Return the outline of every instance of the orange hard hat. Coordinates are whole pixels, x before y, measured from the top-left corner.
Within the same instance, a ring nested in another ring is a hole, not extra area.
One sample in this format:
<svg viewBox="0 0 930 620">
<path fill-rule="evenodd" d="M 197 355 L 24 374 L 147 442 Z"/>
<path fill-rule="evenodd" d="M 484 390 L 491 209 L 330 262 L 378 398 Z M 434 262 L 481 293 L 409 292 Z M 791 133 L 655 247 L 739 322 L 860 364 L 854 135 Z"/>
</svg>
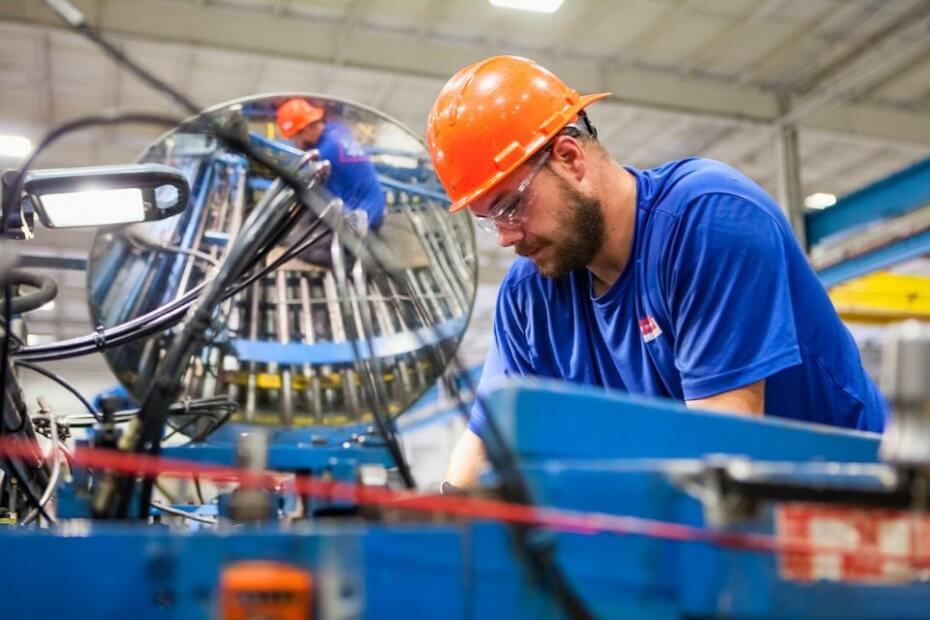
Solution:
<svg viewBox="0 0 930 620">
<path fill-rule="evenodd" d="M 427 126 L 427 143 L 436 173 L 452 201 L 451 211 L 458 211 L 482 196 L 543 147 L 585 107 L 611 93 L 581 96 L 552 73 L 531 60 L 513 56 L 496 56 L 473 64 L 460 70 L 443 87 L 430 113 Z"/>
<path fill-rule="evenodd" d="M 289 139 L 312 123 L 324 118 L 324 109 L 313 106 L 303 99 L 293 97 L 280 106 L 277 111 L 277 124 L 281 134 L 284 138 Z"/>
</svg>

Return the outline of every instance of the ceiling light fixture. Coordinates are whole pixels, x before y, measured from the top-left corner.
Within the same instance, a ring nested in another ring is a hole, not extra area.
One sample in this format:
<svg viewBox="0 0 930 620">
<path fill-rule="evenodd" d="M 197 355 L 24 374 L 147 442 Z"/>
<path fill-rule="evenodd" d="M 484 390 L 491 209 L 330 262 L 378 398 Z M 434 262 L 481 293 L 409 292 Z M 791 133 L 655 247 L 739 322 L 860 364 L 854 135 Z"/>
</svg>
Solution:
<svg viewBox="0 0 930 620">
<path fill-rule="evenodd" d="M 27 138 L 23 136 L 11 135 L 4 135 L 0 134 L 0 157 L 6 157 L 20 159 L 25 158 L 32 150 L 33 146 L 31 141 Z"/>
<path fill-rule="evenodd" d="M 804 203 L 807 208 L 814 209 L 824 209 L 832 206 L 836 204 L 837 200 L 836 196 L 833 194 L 820 192 L 816 192 L 806 197 Z"/>
</svg>

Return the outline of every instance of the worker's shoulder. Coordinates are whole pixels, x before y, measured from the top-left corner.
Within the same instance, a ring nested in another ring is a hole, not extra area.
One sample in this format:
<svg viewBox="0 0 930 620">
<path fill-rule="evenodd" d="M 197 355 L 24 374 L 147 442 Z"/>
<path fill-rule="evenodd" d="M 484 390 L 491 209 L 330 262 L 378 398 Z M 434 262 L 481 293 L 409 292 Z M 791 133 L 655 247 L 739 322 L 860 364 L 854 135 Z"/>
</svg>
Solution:
<svg viewBox="0 0 930 620">
<path fill-rule="evenodd" d="M 670 162 L 644 172 L 654 179 L 654 197 L 656 210 L 674 216 L 680 216 L 701 199 L 710 196 L 727 196 L 766 208 L 772 206 L 773 202 L 763 189 L 741 172 L 726 163 L 707 158 L 694 157 Z"/>
</svg>

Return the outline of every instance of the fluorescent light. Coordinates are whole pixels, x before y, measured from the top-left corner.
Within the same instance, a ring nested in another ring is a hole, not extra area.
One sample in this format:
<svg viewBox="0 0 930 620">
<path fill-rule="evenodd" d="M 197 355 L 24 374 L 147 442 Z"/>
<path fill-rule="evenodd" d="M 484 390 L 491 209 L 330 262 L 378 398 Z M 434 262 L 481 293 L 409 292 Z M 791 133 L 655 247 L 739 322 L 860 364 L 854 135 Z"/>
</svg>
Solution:
<svg viewBox="0 0 930 620">
<path fill-rule="evenodd" d="M 804 201 L 806 207 L 812 209 L 822 209 L 836 205 L 837 199 L 834 194 L 818 192 L 810 195 Z"/>
<path fill-rule="evenodd" d="M 30 346 L 48 344 L 55 341 L 55 336 L 48 334 L 28 333 L 27 336 L 27 345 Z"/>
<path fill-rule="evenodd" d="M 553 13 L 559 9 L 564 0 L 489 0 L 490 4 L 495 7 L 512 9 L 542 13 Z"/>
<path fill-rule="evenodd" d="M 93 226 L 145 221 L 145 215 L 142 192 L 139 188 L 126 188 L 124 189 L 96 190 L 42 195 L 40 200 L 51 224 L 57 227 Z"/>
<path fill-rule="evenodd" d="M 32 150 L 32 143 L 27 137 L 12 135 L 4 135 L 0 134 L 0 157 L 25 158 Z"/>
</svg>

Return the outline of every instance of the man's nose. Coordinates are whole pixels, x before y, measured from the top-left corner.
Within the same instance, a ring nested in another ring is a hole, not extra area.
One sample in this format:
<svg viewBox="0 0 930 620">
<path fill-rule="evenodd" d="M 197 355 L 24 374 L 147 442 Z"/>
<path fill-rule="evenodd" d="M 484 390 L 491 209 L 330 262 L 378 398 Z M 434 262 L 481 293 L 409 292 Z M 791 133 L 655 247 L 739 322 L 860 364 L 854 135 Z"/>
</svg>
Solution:
<svg viewBox="0 0 930 620">
<path fill-rule="evenodd" d="M 498 241 L 500 246 L 505 248 L 510 247 L 521 241 L 525 236 L 521 226 L 514 226 L 498 225 Z"/>
</svg>

